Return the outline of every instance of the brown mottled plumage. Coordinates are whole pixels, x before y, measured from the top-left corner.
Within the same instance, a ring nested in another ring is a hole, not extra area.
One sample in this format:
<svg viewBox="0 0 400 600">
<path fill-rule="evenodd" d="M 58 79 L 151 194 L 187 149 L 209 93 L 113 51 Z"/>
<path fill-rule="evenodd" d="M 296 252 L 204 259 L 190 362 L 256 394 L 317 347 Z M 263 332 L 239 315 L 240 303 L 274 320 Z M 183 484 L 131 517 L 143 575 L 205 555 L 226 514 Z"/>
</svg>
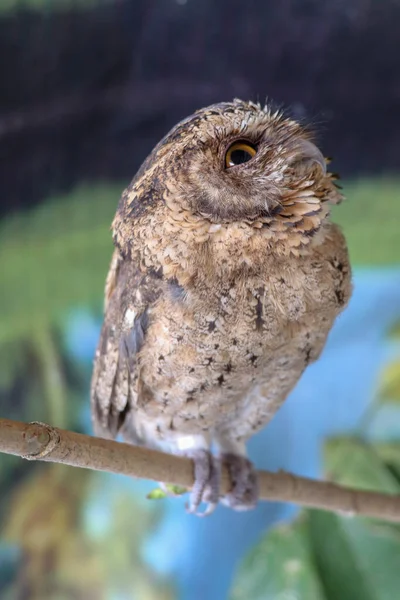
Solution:
<svg viewBox="0 0 400 600">
<path fill-rule="evenodd" d="M 207 498 L 212 508 L 218 500 L 218 469 L 208 450 L 214 440 L 233 477 L 233 490 L 226 502 L 235 508 L 254 507 L 257 487 L 252 467 L 245 457 L 245 441 L 268 422 L 285 399 L 308 364 L 318 358 L 336 316 L 346 304 L 351 293 L 350 270 L 345 240 L 338 227 L 330 223 L 328 205 L 342 200 L 322 156 L 301 125 L 266 107 L 237 100 L 205 108 L 177 125 L 154 149 L 122 196 L 113 224 L 115 250 L 106 286 L 105 319 L 96 356 L 92 387 L 92 409 L 96 433 L 114 438 L 120 431 L 127 441 L 189 453 L 195 460 L 196 485 L 192 494 L 191 510 L 196 511 L 201 500 Z M 227 150 L 237 141 L 254 147 L 256 155 L 231 166 L 226 164 Z"/>
</svg>

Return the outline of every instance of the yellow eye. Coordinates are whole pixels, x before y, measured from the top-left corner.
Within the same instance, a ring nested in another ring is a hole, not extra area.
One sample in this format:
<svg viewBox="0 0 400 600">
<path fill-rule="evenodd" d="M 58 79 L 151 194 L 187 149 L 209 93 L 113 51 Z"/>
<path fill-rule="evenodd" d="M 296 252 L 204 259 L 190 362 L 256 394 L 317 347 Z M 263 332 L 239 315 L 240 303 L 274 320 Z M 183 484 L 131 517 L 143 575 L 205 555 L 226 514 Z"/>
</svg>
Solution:
<svg viewBox="0 0 400 600">
<path fill-rule="evenodd" d="M 225 158 L 225 167 L 227 168 L 242 164 L 249 161 L 256 155 L 257 151 L 255 147 L 251 145 L 247 142 L 239 141 L 232 144 L 227 151 Z"/>
</svg>

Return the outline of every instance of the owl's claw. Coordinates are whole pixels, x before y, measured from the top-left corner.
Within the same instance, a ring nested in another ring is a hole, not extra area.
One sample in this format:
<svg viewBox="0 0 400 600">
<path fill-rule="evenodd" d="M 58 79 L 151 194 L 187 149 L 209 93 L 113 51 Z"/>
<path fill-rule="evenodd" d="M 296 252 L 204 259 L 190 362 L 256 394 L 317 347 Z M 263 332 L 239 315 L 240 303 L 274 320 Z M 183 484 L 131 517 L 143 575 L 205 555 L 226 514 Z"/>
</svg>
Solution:
<svg viewBox="0 0 400 600">
<path fill-rule="evenodd" d="M 246 457 L 230 453 L 220 455 L 222 463 L 226 465 L 232 482 L 232 490 L 221 499 L 221 502 L 233 509 L 240 511 L 252 509 L 256 506 L 259 497 L 258 480 L 256 471 L 252 463 Z"/>
<path fill-rule="evenodd" d="M 235 510 L 242 511 L 252 509 L 257 505 L 259 495 L 257 474 L 252 464 L 246 457 L 230 453 L 222 454 L 217 460 L 208 450 L 200 449 L 184 452 L 187 457 L 192 459 L 194 463 L 194 477 L 195 481 L 191 491 L 189 503 L 186 507 L 187 512 L 202 517 L 211 514 L 217 506 L 220 499 L 220 485 L 221 465 L 223 464 L 227 467 L 232 484 L 232 490 L 221 498 L 221 502 Z M 207 506 L 203 512 L 198 510 L 203 501 Z"/>
<path fill-rule="evenodd" d="M 208 450 L 200 449 L 196 449 L 185 453 L 187 457 L 192 459 L 194 463 L 194 484 L 191 491 L 189 504 L 186 507 L 187 512 L 199 516 L 206 516 L 212 513 L 218 505 L 219 498 L 220 476 L 220 471 L 219 464 Z M 205 511 L 199 512 L 199 506 L 204 501 L 207 505 Z"/>
</svg>

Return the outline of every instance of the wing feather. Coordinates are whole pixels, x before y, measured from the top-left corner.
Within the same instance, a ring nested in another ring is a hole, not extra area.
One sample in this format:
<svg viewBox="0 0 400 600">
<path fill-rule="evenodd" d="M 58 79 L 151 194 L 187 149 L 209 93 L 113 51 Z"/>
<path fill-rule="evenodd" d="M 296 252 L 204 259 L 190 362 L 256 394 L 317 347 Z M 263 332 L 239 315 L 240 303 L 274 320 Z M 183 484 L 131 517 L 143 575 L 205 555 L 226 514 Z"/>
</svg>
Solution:
<svg viewBox="0 0 400 600">
<path fill-rule="evenodd" d="M 92 420 L 95 434 L 102 437 L 115 438 L 123 426 L 126 431 L 134 432 L 134 427 L 126 421 L 134 418 L 134 407 L 136 400 L 140 368 L 138 355 L 145 342 L 146 334 L 149 323 L 149 308 L 157 301 L 162 289 L 162 279 L 159 273 L 143 273 L 131 261 L 124 259 L 115 250 L 106 283 L 105 302 L 105 317 L 95 358 L 91 389 Z"/>
</svg>

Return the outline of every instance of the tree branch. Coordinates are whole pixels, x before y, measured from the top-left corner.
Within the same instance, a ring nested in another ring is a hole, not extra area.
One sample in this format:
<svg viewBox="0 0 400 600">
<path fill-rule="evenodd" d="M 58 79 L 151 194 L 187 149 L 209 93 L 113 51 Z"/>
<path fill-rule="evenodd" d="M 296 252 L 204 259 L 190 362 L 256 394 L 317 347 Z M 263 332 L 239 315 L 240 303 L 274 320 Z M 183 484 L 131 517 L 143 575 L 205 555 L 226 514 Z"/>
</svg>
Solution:
<svg viewBox="0 0 400 600">
<path fill-rule="evenodd" d="M 193 465 L 189 459 L 167 454 L 154 450 L 71 432 L 36 422 L 27 424 L 0 418 L 0 452 L 17 455 L 30 460 L 38 460 L 115 473 L 191 488 L 193 484 Z M 331 483 L 313 480 L 283 472 L 273 473 L 259 471 L 260 498 L 264 500 L 296 503 L 303 506 L 355 515 L 362 515 L 400 523 L 400 495 L 392 495 L 356 490 Z M 222 472 L 221 492 L 226 493 L 231 487 L 228 472 L 224 468 Z"/>
</svg>

